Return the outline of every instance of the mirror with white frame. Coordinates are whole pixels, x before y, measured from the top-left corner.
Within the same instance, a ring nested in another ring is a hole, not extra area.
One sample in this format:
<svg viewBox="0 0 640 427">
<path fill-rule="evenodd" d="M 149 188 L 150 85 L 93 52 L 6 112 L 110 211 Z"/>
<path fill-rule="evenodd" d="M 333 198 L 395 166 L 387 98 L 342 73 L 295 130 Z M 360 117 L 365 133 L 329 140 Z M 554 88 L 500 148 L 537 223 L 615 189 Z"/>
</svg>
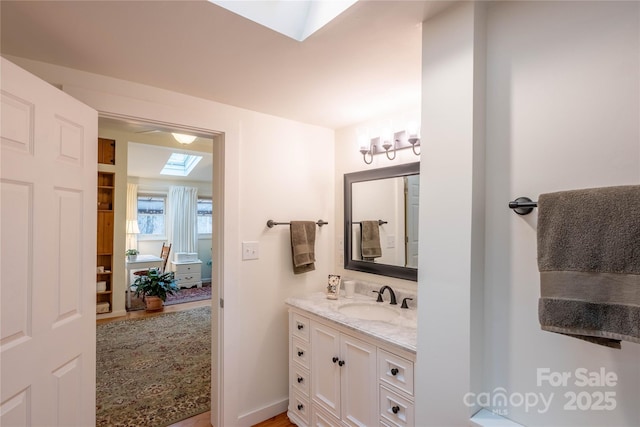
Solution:
<svg viewBox="0 0 640 427">
<path fill-rule="evenodd" d="M 419 172 L 419 162 L 346 174 L 344 178 L 344 197 L 345 229 L 344 233 L 345 251 L 345 269 L 352 270 L 417 281 L 418 255 Z M 374 255 L 362 252 L 362 228 L 365 221 L 375 221 L 373 227 L 377 229 L 377 239 L 374 232 Z"/>
</svg>

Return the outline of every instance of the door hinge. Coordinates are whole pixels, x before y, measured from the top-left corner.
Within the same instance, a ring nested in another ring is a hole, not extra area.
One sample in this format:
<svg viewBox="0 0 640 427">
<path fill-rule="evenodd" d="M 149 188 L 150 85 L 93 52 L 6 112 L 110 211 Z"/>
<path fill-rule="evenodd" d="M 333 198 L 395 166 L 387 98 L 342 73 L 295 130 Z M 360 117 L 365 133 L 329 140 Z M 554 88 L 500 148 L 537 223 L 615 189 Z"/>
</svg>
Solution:
<svg viewBox="0 0 640 427">
<path fill-rule="evenodd" d="M 224 308 L 224 301 L 221 297 L 220 302 L 220 308 Z"/>
</svg>

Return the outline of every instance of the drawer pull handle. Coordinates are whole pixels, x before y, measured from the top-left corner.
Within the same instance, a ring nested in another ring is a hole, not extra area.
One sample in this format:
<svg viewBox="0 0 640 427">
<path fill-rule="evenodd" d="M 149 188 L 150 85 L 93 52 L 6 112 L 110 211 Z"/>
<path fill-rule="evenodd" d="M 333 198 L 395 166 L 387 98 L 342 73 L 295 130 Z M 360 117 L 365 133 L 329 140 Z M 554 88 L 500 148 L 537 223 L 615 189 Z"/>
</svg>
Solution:
<svg viewBox="0 0 640 427">
<path fill-rule="evenodd" d="M 332 360 L 334 364 L 338 362 L 339 358 L 337 357 L 333 357 Z"/>
<path fill-rule="evenodd" d="M 394 406 L 391 408 L 393 413 L 396 414 L 400 411 L 400 407 L 398 406 Z"/>
<path fill-rule="evenodd" d="M 346 362 L 342 360 L 341 359 L 338 363 L 340 367 L 344 366 Z"/>
<path fill-rule="evenodd" d="M 300 412 L 304 407 L 304 405 L 302 404 L 299 404 L 298 403 L 297 408 Z"/>
<path fill-rule="evenodd" d="M 298 376 L 297 378 L 297 382 L 300 383 L 302 383 L 304 379 L 303 378 L 303 377 Z"/>
<path fill-rule="evenodd" d="M 297 353 L 299 357 L 302 357 L 304 355 L 304 351 L 298 351 Z"/>
<path fill-rule="evenodd" d="M 304 325 L 300 323 L 297 324 L 297 329 L 300 330 L 302 330 L 304 327 Z"/>
<path fill-rule="evenodd" d="M 398 374 L 399 370 L 396 368 L 392 368 L 391 371 L 390 371 L 393 376 L 395 376 Z"/>
</svg>

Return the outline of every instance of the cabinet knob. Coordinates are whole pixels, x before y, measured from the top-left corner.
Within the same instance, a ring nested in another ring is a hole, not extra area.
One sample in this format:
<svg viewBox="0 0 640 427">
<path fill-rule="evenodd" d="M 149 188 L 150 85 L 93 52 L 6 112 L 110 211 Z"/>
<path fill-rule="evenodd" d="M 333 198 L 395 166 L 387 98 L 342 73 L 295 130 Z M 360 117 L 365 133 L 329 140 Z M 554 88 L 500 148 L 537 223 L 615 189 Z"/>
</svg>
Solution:
<svg viewBox="0 0 640 427">
<path fill-rule="evenodd" d="M 338 362 L 339 358 L 337 357 L 333 357 L 332 360 L 334 364 Z"/>
<path fill-rule="evenodd" d="M 304 325 L 299 323 L 297 325 L 297 329 L 300 330 L 302 330 L 304 327 Z"/>
<path fill-rule="evenodd" d="M 392 368 L 391 371 L 390 371 L 393 376 L 395 376 L 398 374 L 399 370 L 396 368 Z"/>
<path fill-rule="evenodd" d="M 400 411 L 400 407 L 398 406 L 394 406 L 391 408 L 393 413 L 396 414 Z"/>
<path fill-rule="evenodd" d="M 298 376 L 297 378 L 297 382 L 300 383 L 302 383 L 304 379 L 303 378 L 303 377 Z"/>
<path fill-rule="evenodd" d="M 299 411 L 303 409 L 304 407 L 304 405 L 303 404 L 299 404 L 298 403 L 297 408 Z"/>
<path fill-rule="evenodd" d="M 344 366 L 345 365 L 345 361 L 341 360 L 338 362 L 338 363 L 340 367 Z"/>
<path fill-rule="evenodd" d="M 297 353 L 299 357 L 303 356 L 304 352 L 305 351 L 298 351 Z"/>
</svg>

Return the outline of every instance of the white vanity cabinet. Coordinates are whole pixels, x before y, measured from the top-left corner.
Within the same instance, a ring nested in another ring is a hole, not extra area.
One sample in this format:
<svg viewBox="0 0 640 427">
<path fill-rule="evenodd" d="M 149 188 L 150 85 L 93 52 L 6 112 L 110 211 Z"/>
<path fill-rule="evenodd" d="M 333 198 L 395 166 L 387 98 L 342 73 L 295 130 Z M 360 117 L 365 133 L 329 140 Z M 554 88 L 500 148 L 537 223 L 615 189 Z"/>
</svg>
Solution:
<svg viewBox="0 0 640 427">
<path fill-rule="evenodd" d="M 413 369 L 415 354 L 394 347 L 370 336 L 292 306 L 289 311 L 290 339 L 289 375 L 290 379 L 288 416 L 292 422 L 301 427 L 323 427 L 371 426 L 410 427 L 414 426 Z"/>
<path fill-rule="evenodd" d="M 376 347 L 364 341 L 342 333 L 338 330 L 316 321 L 311 321 L 311 335 L 312 357 L 311 376 L 312 398 L 314 406 L 317 404 L 346 425 L 353 426 L 366 426 L 375 425 L 378 419 L 377 408 Z"/>
</svg>

